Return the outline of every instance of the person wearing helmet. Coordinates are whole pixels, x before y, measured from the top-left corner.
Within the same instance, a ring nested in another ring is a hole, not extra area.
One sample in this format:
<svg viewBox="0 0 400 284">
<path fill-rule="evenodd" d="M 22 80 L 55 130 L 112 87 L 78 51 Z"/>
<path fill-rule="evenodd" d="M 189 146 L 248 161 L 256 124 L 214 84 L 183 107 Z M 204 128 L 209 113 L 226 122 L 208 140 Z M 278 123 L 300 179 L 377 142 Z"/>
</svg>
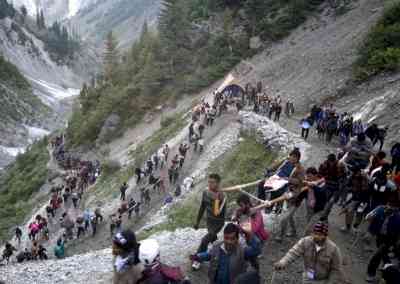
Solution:
<svg viewBox="0 0 400 284">
<path fill-rule="evenodd" d="M 139 258 L 140 262 L 144 265 L 144 270 L 142 274 L 142 278 L 137 283 L 144 284 L 190 284 L 190 280 L 186 279 L 179 267 L 170 267 L 166 265 L 161 263 L 160 258 L 160 247 L 157 241 L 153 239 L 148 239 L 140 242 L 139 253 Z"/>
<path fill-rule="evenodd" d="M 238 226 L 232 223 L 228 223 L 224 229 L 223 242 L 216 243 L 209 252 L 203 252 L 190 256 L 190 260 L 202 262 L 206 261 L 210 262 L 208 275 L 210 284 L 216 284 L 237 283 L 236 280 L 247 271 L 247 262 L 249 262 L 261 253 L 261 244 L 259 239 L 250 231 L 245 231 Z M 242 246 L 239 242 L 239 237 L 241 231 L 246 238 L 246 246 Z"/>
<path fill-rule="evenodd" d="M 113 284 L 136 284 L 141 277 L 143 267 L 140 263 L 139 258 L 139 244 L 137 243 L 135 234 L 130 230 L 126 230 L 116 234 L 113 238 L 112 251 L 114 258 L 113 265 L 114 267 Z"/>
</svg>

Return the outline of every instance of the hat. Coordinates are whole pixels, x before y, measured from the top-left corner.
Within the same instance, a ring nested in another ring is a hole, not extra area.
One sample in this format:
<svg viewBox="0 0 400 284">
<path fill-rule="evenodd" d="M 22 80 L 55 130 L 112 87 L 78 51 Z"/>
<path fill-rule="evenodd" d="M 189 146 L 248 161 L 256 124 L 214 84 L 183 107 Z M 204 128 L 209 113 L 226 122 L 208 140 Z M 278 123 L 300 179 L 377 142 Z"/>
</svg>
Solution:
<svg viewBox="0 0 400 284">
<path fill-rule="evenodd" d="M 319 234 L 321 234 L 327 236 L 328 234 L 328 224 L 320 221 L 321 222 L 318 222 L 314 225 L 313 232 Z"/>
</svg>

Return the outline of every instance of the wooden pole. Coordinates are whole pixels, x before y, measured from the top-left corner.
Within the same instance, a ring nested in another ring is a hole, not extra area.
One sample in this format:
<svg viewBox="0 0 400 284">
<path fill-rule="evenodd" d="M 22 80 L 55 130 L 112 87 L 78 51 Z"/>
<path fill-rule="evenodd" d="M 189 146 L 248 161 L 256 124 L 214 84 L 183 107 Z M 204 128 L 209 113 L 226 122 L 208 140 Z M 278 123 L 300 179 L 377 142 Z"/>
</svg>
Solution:
<svg viewBox="0 0 400 284">
<path fill-rule="evenodd" d="M 242 189 L 250 187 L 256 185 L 263 180 L 258 180 L 250 183 L 238 185 L 221 189 L 218 191 L 223 192 L 233 192 L 242 190 Z"/>
</svg>

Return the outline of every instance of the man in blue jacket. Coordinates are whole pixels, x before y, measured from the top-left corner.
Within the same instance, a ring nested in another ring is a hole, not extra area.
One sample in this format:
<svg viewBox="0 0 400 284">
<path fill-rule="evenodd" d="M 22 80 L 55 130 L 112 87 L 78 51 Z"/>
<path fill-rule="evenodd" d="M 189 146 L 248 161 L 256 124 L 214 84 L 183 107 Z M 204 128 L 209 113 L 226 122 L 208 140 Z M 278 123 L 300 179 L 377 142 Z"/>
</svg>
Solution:
<svg viewBox="0 0 400 284">
<path fill-rule="evenodd" d="M 378 249 L 370 260 L 368 266 L 368 271 L 367 282 L 374 282 L 376 279 L 376 272 L 382 260 L 385 264 L 390 263 L 389 254 L 391 247 L 395 247 L 394 252 L 399 253 L 400 227 L 400 202 L 397 196 L 395 198 L 390 200 L 386 206 L 379 206 L 367 216 L 367 220 L 371 220 L 369 231 L 376 236 L 377 244 Z M 400 254 L 396 255 L 400 260 Z"/>
<path fill-rule="evenodd" d="M 261 245 L 259 239 L 255 237 L 248 232 L 243 232 L 246 238 L 246 246 L 241 246 L 239 243 L 239 237 L 240 229 L 237 225 L 230 223 L 226 225 L 224 232 L 224 241 L 216 244 L 213 247 L 209 252 L 203 252 L 191 256 L 192 260 L 203 262 L 208 261 L 210 262 L 208 275 L 210 284 L 228 284 L 235 283 L 235 281 L 241 274 L 246 273 L 247 267 L 247 263 L 250 259 L 258 256 L 261 252 Z"/>
</svg>

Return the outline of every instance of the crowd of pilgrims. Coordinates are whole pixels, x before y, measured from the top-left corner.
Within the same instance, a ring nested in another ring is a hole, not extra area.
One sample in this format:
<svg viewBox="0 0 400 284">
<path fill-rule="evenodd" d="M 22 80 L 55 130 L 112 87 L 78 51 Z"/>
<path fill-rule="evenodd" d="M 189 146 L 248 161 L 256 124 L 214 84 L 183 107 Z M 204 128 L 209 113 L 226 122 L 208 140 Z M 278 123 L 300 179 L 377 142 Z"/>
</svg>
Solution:
<svg viewBox="0 0 400 284">
<path fill-rule="evenodd" d="M 339 113 L 332 104 L 323 107 L 315 105 L 312 108 L 309 115 L 300 121 L 301 134 L 304 139 L 308 138 L 310 130 L 314 125 L 319 139 L 327 143 L 327 144 L 332 142 L 333 137 L 338 137 L 339 143 L 341 147 L 345 147 L 349 142 L 351 138 L 363 133 L 368 137 L 374 147 L 379 141 L 379 149 L 382 150 L 388 130 L 388 126 L 379 126 L 375 123 L 368 124 L 359 119 L 355 119 L 354 116 L 347 112 Z"/>
<path fill-rule="evenodd" d="M 310 128 L 314 125 L 320 139 L 329 144 L 334 136 L 338 136 L 342 151 L 339 155 L 330 153 L 320 165 L 304 168 L 301 161 L 302 154 L 298 148 L 293 149 L 285 159 L 266 169 L 264 178 L 256 182 L 256 194 L 245 192 L 239 186 L 234 191 L 240 190 L 233 216 L 227 216 L 228 196 L 231 190 L 221 188 L 221 176 L 212 173 L 208 177 L 208 187 L 203 192 L 198 214 L 193 226 L 197 231 L 205 215 L 207 233 L 202 239 L 197 250 L 190 255 L 193 270 L 198 271 L 204 262 L 209 262 L 208 283 L 215 284 L 262 283 L 263 272 L 259 260 L 266 242 L 280 243 L 295 238 L 298 242 L 274 264 L 273 281 L 276 272 L 285 269 L 298 258 L 304 259 L 304 270 L 301 282 L 305 284 L 336 284 L 349 283 L 343 269 L 343 251 L 329 236 L 329 225 L 333 214 L 343 222 L 342 232 L 355 244 L 376 238 L 376 246 L 370 256 L 366 271 L 366 282 L 376 282 L 378 269 L 382 263 L 382 275 L 386 284 L 396 284 L 400 273 L 396 262 L 400 257 L 400 143 L 391 144 L 390 152 L 382 151 L 387 130 L 374 124 L 367 126 L 347 113 L 339 114 L 332 105 L 328 107 L 314 106 L 308 116 L 300 121 L 303 138 L 307 140 Z M 120 190 L 121 207 L 111 217 L 110 226 L 113 249 L 114 283 L 119 284 L 149 283 L 154 284 L 191 283 L 183 274 L 181 268 L 168 266 L 161 261 L 160 247 L 156 240 L 149 239 L 138 242 L 134 231 L 121 227 L 122 217 L 126 212 L 131 218 L 131 213 L 143 203 L 150 205 L 150 192 L 164 192 L 166 196 L 165 203 L 171 202 L 173 197 L 182 194 L 179 182 L 179 171 L 183 166 L 189 149 L 201 153 L 204 149 L 203 131 L 232 106 L 239 110 L 247 107 L 278 122 L 283 107 L 280 96 L 273 98 L 263 93 L 258 83 L 255 89 L 248 85 L 240 97 L 230 93 L 214 92 L 214 106 L 204 101 L 194 108 L 187 143 L 182 143 L 168 166 L 170 148 L 166 144 L 145 162 L 144 166 L 135 170 L 137 184 L 140 192 L 140 200 L 136 201 L 126 197 L 127 183 L 123 183 Z M 70 173 L 62 187 L 53 189 L 47 217 L 54 218 L 56 212 L 75 192 L 79 201 L 86 187 L 94 182 L 100 171 L 99 164 L 68 160 L 66 153 L 58 148 L 62 142 L 53 144 L 58 161 L 70 165 Z M 46 259 L 46 250 L 37 242 L 38 238 L 46 238 L 47 218 L 37 216 L 29 226 L 29 236 L 32 241 L 32 249 L 21 252 L 29 259 Z M 77 224 L 77 239 L 95 223 L 104 221 L 100 211 L 89 213 L 70 223 Z M 281 216 L 277 232 L 268 232 L 264 225 L 264 213 Z M 64 212 L 60 221 L 66 229 L 65 238 L 57 241 L 56 248 L 64 245 L 64 239 L 72 236 L 65 225 L 68 215 Z M 307 226 L 296 224 L 296 215 L 302 212 L 301 208 L 305 208 Z M 290 116 L 294 115 L 294 104 L 289 100 L 285 105 L 285 113 Z M 3 256 L 8 259 L 13 253 L 14 247 L 8 243 Z M 182 186 L 193 187 L 193 177 L 184 179 Z M 283 184 L 275 189 L 271 184 L 271 180 L 279 180 Z M 16 238 L 21 239 L 22 231 L 17 227 Z M 163 176 L 160 171 L 167 167 L 168 176 Z M 222 231 L 223 239 L 218 242 L 218 235 Z M 380 141 L 378 149 L 374 146 Z"/>
<path fill-rule="evenodd" d="M 108 223 L 110 235 L 113 236 L 123 228 L 124 216 L 129 220 L 134 215 L 138 219 L 141 214 L 141 207 L 145 206 L 149 210 L 153 194 L 163 194 L 163 204 L 171 203 L 174 197 L 180 196 L 182 190 L 188 190 L 194 183 L 194 177 L 179 178 L 186 158 L 190 151 L 200 156 L 204 149 L 204 134 L 207 127 L 212 127 L 215 119 L 222 115 L 224 110 L 217 111 L 217 105 L 211 106 L 203 100 L 192 110 L 192 121 L 188 130 L 189 134 L 185 142 L 180 144 L 177 148 L 176 154 L 170 155 L 171 150 L 168 144 L 164 145 L 144 162 L 142 167 L 135 167 L 136 184 L 139 194 L 136 199 L 133 192 L 129 197 L 127 193 L 129 186 L 127 182 L 123 182 L 119 188 L 120 200 L 120 205 L 117 210 L 109 215 L 107 220 L 103 215 L 100 205 L 93 210 L 85 208 L 81 201 L 88 188 L 95 183 L 101 173 L 101 166 L 99 161 L 88 161 L 79 159 L 65 149 L 65 135 L 60 135 L 50 139 L 49 143 L 53 159 L 63 173 L 62 183 L 52 186 L 50 190 L 50 199 L 44 209 L 45 214 L 37 214 L 26 228 L 26 234 L 29 240 L 25 245 L 23 238 L 23 229 L 17 226 L 14 231 L 16 246 L 7 241 L 3 254 L 3 259 L 8 263 L 14 254 L 18 263 L 30 260 L 43 260 L 48 258 L 48 251 L 51 229 L 56 232 L 61 226 L 63 234 L 59 237 L 54 245 L 54 257 L 59 258 L 64 258 L 67 241 L 78 240 L 83 236 L 96 236 L 98 225 Z"/>
<path fill-rule="evenodd" d="M 203 262 L 208 262 L 208 283 L 219 284 L 262 283 L 263 269 L 258 262 L 266 242 L 280 242 L 297 239 L 297 243 L 273 265 L 272 284 L 277 271 L 285 269 L 298 258 L 303 258 L 304 271 L 297 283 L 311 284 L 350 283 L 343 269 L 343 251 L 329 236 L 329 224 L 334 215 L 343 225 L 341 229 L 353 247 L 361 250 L 361 241 L 370 244 L 372 239 L 376 239 L 376 247 L 370 255 L 366 271 L 366 282 L 375 282 L 378 278 L 378 268 L 382 266 L 381 275 L 385 284 L 396 284 L 400 275 L 396 261 L 400 256 L 400 192 L 400 143 L 395 143 L 388 152 L 382 151 L 387 130 L 374 124 L 367 126 L 355 120 L 348 114 L 339 115 L 331 106 L 325 107 L 314 106 L 310 115 L 300 121 L 303 138 L 307 139 L 310 127 L 315 126 L 320 139 L 329 143 L 338 135 L 342 151 L 338 154 L 329 154 L 323 163 L 307 168 L 302 167 L 300 150 L 296 148 L 283 160 L 267 169 L 264 178 L 257 182 L 256 194 L 247 193 L 238 188 L 241 192 L 236 199 L 237 206 L 232 217 L 227 216 L 229 190 L 220 187 L 222 177 L 217 174 L 209 174 L 208 187 L 203 193 L 198 214 L 193 226 L 197 231 L 205 215 L 207 232 L 202 239 L 197 250 L 190 255 L 193 271 L 200 270 Z M 159 244 L 154 240 L 137 241 L 134 233 L 128 230 L 122 232 L 113 239 L 113 245 L 116 269 L 114 275 L 115 283 L 191 283 L 183 274 L 181 268 L 166 266 L 161 260 Z M 279 121 L 283 103 L 279 96 L 273 97 L 257 91 L 257 87 L 236 97 L 231 91 L 226 94 L 214 92 L 216 105 L 211 107 L 203 103 L 203 112 L 207 113 L 207 108 L 214 110 L 218 116 L 233 105 L 239 111 L 244 108 L 251 109 L 259 114 L 268 116 L 272 120 Z M 280 215 L 277 232 L 269 232 L 265 229 L 263 215 L 264 211 L 269 214 Z M 300 227 L 295 217 L 305 206 L 306 225 Z M 288 118 L 294 114 L 294 105 L 290 100 L 285 103 L 284 109 Z M 279 178 L 285 184 L 277 190 L 269 187 L 270 180 Z M 133 245 L 125 247 L 124 240 L 129 237 Z M 137 262 L 129 263 L 123 259 L 135 258 Z M 223 239 L 218 241 L 218 235 L 222 231 Z M 380 141 L 379 148 L 374 147 Z"/>
</svg>

